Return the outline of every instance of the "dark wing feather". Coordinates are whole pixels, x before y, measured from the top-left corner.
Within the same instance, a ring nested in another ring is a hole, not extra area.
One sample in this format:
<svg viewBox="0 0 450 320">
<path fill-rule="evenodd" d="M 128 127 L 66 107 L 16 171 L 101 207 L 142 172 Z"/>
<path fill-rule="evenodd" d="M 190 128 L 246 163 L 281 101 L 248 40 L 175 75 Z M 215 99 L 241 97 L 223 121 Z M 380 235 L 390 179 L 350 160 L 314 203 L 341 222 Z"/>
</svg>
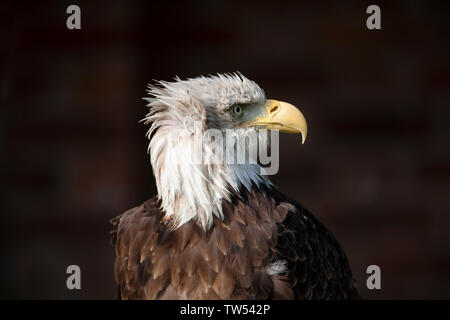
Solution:
<svg viewBox="0 0 450 320">
<path fill-rule="evenodd" d="M 280 205 L 290 204 L 291 208 L 278 228 L 278 240 L 275 248 L 277 259 L 286 260 L 288 264 L 287 280 L 293 288 L 293 295 L 295 299 L 359 299 L 360 295 L 352 275 L 347 258 L 342 248 L 330 231 L 309 212 L 295 201 L 272 189 L 268 191 Z"/>
</svg>

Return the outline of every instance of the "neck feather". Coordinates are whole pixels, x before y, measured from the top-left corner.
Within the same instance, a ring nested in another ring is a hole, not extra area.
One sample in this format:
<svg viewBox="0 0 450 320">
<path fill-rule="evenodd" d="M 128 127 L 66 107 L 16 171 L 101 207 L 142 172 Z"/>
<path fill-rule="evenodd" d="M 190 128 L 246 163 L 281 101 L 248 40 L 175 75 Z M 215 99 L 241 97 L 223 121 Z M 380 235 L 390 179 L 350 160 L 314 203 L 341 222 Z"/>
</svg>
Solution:
<svg viewBox="0 0 450 320">
<path fill-rule="evenodd" d="M 238 193 L 241 188 L 245 188 L 249 191 L 254 186 L 272 186 L 270 180 L 265 176 L 261 174 L 261 167 L 257 164 L 228 164 L 223 161 L 219 163 L 205 159 L 200 163 L 193 163 L 195 149 L 194 140 L 190 131 L 161 126 L 154 134 L 149 145 L 149 151 L 152 165 L 162 209 L 165 215 L 165 219 L 174 230 L 189 221 L 194 220 L 205 230 L 209 229 L 212 225 L 214 216 L 220 219 L 224 218 L 222 210 L 222 201 L 230 201 L 233 193 Z M 204 149 L 208 149 L 210 145 L 203 145 Z"/>
</svg>

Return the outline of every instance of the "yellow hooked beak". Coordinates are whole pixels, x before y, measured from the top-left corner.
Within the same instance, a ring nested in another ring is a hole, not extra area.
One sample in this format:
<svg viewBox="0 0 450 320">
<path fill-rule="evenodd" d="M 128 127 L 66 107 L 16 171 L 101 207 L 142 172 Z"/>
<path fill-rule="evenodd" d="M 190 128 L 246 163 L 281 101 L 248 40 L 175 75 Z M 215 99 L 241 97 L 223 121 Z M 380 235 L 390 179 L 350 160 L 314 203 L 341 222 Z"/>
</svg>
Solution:
<svg viewBox="0 0 450 320">
<path fill-rule="evenodd" d="M 245 123 L 244 126 L 262 126 L 268 129 L 276 129 L 282 132 L 293 133 L 301 133 L 302 137 L 302 144 L 305 142 L 307 134 L 307 123 L 301 111 L 291 104 L 285 102 L 267 99 L 264 106 L 265 108 L 261 116 L 256 117 L 256 118 Z"/>
</svg>

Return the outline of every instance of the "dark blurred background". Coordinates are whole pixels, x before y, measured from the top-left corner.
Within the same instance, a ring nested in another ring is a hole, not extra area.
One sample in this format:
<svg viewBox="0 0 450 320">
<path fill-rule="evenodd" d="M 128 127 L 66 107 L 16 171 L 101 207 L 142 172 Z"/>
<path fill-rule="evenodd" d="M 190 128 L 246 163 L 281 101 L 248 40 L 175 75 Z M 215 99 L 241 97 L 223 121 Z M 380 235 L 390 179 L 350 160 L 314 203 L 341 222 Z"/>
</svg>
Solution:
<svg viewBox="0 0 450 320">
<path fill-rule="evenodd" d="M 336 236 L 346 251 L 361 291 L 366 299 L 450 298 L 450 125 L 450 80 L 449 2 L 426 1 L 324 2 L 283 1 L 279 2 L 206 0 L 189 2 L 105 1 L 73 1 L 31 2 L 26 5 L 1 4 L 1 100 L 0 121 L 1 169 L 0 298 L 89 298 L 112 299 L 117 296 L 113 275 L 114 250 L 109 243 L 109 220 L 155 194 L 155 185 L 146 149 L 145 126 L 138 122 L 146 113 L 144 97 L 147 83 L 155 79 L 170 80 L 177 75 L 183 78 L 238 70 L 261 85 L 269 97 L 291 102 L 301 108 L 309 123 L 308 141 L 302 146 L 298 136 L 281 135 L 281 169 L 273 179 L 280 188 L 312 211 Z M 66 266 L 78 264 L 82 271 L 82 290 L 69 291 L 66 287 Z M 366 7 L 377 3 L 381 8 L 382 30 L 371 31 L 366 28 Z M 380 265 L 382 274 L 382 290 L 366 289 L 366 267 L 372 264 Z M 81 30 L 68 30 L 66 9 L 71 3 L 81 6 Z"/>
</svg>

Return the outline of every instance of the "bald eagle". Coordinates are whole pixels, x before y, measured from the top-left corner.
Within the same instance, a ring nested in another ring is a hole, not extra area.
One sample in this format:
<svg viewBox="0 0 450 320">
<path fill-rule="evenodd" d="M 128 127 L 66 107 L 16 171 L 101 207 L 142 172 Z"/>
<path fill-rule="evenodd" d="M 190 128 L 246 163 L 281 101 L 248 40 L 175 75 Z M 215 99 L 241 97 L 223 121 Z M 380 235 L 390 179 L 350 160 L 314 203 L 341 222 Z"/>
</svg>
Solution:
<svg viewBox="0 0 450 320">
<path fill-rule="evenodd" d="M 112 219 L 112 241 L 116 251 L 115 278 L 122 299 L 353 299 L 360 298 L 345 253 L 334 237 L 314 216 L 298 203 L 283 194 L 272 184 L 258 162 L 232 163 L 225 161 L 206 161 L 219 156 L 213 152 L 215 139 L 203 139 L 201 147 L 205 151 L 201 162 L 193 162 L 191 157 L 195 152 L 195 126 L 202 133 L 212 129 L 235 134 L 233 149 L 248 137 L 250 133 L 267 129 L 301 134 L 303 142 L 307 134 L 307 126 L 303 114 L 291 104 L 265 98 L 264 92 L 256 83 L 237 73 L 182 80 L 176 77 L 174 82 L 161 81 L 148 87 L 148 100 L 149 111 L 144 120 L 151 125 L 148 133 L 150 158 L 156 182 L 158 195 Z M 251 151 L 256 146 L 250 143 L 239 152 Z"/>
</svg>

